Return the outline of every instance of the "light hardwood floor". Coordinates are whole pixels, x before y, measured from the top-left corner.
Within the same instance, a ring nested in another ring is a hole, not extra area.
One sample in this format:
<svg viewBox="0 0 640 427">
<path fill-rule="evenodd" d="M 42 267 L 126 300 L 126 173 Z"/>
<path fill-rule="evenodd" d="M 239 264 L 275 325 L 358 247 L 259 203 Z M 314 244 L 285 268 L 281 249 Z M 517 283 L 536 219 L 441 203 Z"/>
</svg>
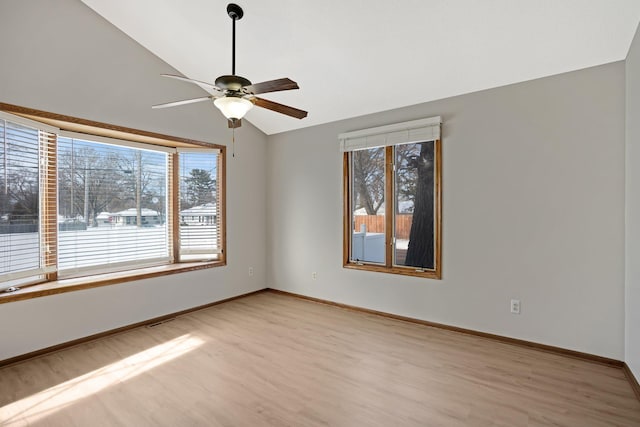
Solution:
<svg viewBox="0 0 640 427">
<path fill-rule="evenodd" d="M 640 403 L 635 397 L 621 369 L 485 339 L 265 292 L 195 312 L 154 327 L 142 327 L 0 369 L 0 425 L 71 426 L 442 426 L 640 426 Z"/>
</svg>

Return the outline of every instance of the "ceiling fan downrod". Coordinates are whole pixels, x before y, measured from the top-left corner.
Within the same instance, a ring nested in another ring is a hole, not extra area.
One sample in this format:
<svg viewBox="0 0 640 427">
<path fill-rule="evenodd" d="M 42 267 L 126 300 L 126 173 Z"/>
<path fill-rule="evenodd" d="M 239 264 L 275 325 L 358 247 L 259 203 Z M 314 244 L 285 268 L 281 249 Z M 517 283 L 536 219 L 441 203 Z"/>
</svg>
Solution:
<svg viewBox="0 0 640 427">
<path fill-rule="evenodd" d="M 232 20 L 232 75 L 235 75 L 235 56 L 236 34 L 236 21 L 243 17 L 243 12 L 242 8 L 238 5 L 233 3 L 229 3 L 227 7 L 227 12 L 229 16 Z"/>
</svg>

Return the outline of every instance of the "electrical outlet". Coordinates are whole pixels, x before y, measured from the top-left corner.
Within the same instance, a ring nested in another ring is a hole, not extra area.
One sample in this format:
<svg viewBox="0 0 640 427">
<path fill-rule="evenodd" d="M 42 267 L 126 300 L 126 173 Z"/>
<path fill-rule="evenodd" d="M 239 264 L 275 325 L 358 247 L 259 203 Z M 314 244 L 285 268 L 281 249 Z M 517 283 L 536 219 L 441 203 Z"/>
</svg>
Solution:
<svg viewBox="0 0 640 427">
<path fill-rule="evenodd" d="M 510 308 L 511 306 L 511 313 L 514 314 L 520 314 L 521 308 L 521 304 L 520 300 L 513 299 L 512 298 Z"/>
<path fill-rule="evenodd" d="M 251 278 L 254 274 L 254 269 L 253 267 L 249 267 L 248 272 L 248 273 Z"/>
<path fill-rule="evenodd" d="M 317 272 L 312 272 L 312 274 L 311 275 L 313 280 L 316 280 L 317 278 Z"/>
</svg>

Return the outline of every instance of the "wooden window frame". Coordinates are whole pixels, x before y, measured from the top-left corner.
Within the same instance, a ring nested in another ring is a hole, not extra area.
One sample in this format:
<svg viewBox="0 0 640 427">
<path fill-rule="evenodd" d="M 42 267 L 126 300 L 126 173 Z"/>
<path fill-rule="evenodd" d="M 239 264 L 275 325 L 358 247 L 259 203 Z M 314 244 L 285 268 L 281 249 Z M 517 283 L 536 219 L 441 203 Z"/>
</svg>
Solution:
<svg viewBox="0 0 640 427">
<path fill-rule="evenodd" d="M 0 292 L 0 304 L 43 296 L 149 278 L 226 265 L 226 146 L 156 133 L 63 115 L 0 102 L 0 111 L 16 115 L 66 131 L 83 133 L 89 138 L 93 136 L 113 138 L 141 143 L 151 146 L 178 148 L 209 148 L 219 150 L 217 172 L 220 221 L 220 254 L 218 259 L 209 261 L 194 261 L 180 262 L 179 245 L 179 180 L 178 153 L 170 153 L 167 163 L 171 165 L 167 175 L 168 180 L 169 204 L 166 211 L 171 215 L 168 225 L 170 255 L 174 255 L 172 262 L 152 267 L 141 268 L 102 274 L 89 272 L 84 276 L 58 280 L 57 272 L 47 273 L 42 279 L 23 285 L 15 292 Z M 57 265 L 57 243 L 55 238 L 57 231 L 57 198 L 53 199 L 49 196 L 57 192 L 57 179 L 53 182 L 46 178 L 44 190 L 40 192 L 43 216 L 42 225 L 47 231 L 47 241 L 40 244 L 53 245 L 56 251 L 47 251 L 45 255 L 46 266 Z M 56 165 L 57 150 L 49 150 L 49 156 L 44 160 L 48 168 L 47 175 L 56 174 Z M 53 136 L 53 144 L 56 145 L 56 136 Z M 40 143 L 52 144 L 51 140 Z"/>
<path fill-rule="evenodd" d="M 434 139 L 434 160 L 435 164 L 434 175 L 434 269 L 426 269 L 393 265 L 393 242 L 395 210 L 393 204 L 395 187 L 394 158 L 394 145 L 385 146 L 385 194 L 384 205 L 386 213 L 393 213 L 385 215 L 385 264 L 370 263 L 362 261 L 356 262 L 350 259 L 353 224 L 351 220 L 353 216 L 351 206 L 352 200 L 350 164 L 350 156 L 352 152 L 343 152 L 343 267 L 349 269 L 396 274 L 425 278 L 442 279 L 442 144 L 440 139 Z"/>
</svg>

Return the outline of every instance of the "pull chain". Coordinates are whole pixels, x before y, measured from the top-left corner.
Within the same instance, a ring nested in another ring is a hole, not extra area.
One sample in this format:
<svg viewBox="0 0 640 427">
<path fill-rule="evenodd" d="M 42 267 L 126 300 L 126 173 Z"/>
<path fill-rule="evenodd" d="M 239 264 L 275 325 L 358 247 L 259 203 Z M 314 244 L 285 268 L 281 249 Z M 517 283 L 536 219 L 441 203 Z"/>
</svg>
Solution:
<svg viewBox="0 0 640 427">
<path fill-rule="evenodd" d="M 232 157 L 236 158 L 235 157 L 235 124 L 234 122 L 234 126 L 232 129 Z"/>
</svg>

